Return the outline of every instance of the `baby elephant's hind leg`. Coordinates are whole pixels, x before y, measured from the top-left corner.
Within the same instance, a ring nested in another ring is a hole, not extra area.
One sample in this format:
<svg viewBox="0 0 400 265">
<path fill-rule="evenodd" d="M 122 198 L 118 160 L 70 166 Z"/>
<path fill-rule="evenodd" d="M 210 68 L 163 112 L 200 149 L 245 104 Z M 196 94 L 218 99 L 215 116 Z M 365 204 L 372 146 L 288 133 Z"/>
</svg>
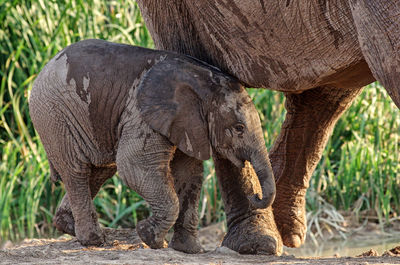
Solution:
<svg viewBox="0 0 400 265">
<path fill-rule="evenodd" d="M 198 233 L 197 228 L 199 220 L 198 217 L 198 207 L 200 194 L 203 181 L 203 162 L 194 158 L 188 156 L 179 150 L 176 150 L 171 166 L 172 174 L 174 181 L 175 189 L 178 195 L 180 209 L 178 218 L 174 226 L 174 234 L 169 246 L 176 250 L 188 253 L 198 253 L 204 251 L 198 239 Z"/>
<path fill-rule="evenodd" d="M 100 245 L 104 243 L 104 237 L 97 220 L 97 216 L 90 194 L 89 181 L 89 177 L 91 173 L 91 170 L 89 166 L 83 163 L 79 163 L 79 161 L 70 164 L 66 163 L 61 167 L 63 171 L 59 171 L 67 192 L 69 204 L 72 211 L 74 222 L 76 236 L 79 242 L 83 245 Z M 65 199 L 63 203 L 66 203 Z"/>
<path fill-rule="evenodd" d="M 119 174 L 126 184 L 140 195 L 150 205 L 153 215 L 146 219 L 139 222 L 136 228 L 138 234 L 142 241 L 150 247 L 155 249 L 164 247 L 164 239 L 168 231 L 176 221 L 179 211 L 179 203 L 178 198 L 174 189 L 173 183 L 169 168 L 169 162 L 172 156 L 173 150 L 173 146 L 165 139 L 162 136 L 154 134 L 151 138 L 147 139 L 148 143 L 143 147 L 137 143 L 135 138 L 122 136 L 118 149 L 117 156 L 117 165 Z"/>
<path fill-rule="evenodd" d="M 71 208 L 67 194 L 65 194 L 58 208 L 54 217 L 53 222 L 54 226 L 61 232 L 75 236 L 75 222 L 73 217 Z M 99 190 L 106 180 L 112 177 L 116 173 L 116 168 L 104 168 L 98 167 L 100 168 L 93 168 L 91 171 L 91 175 L 89 181 L 89 185 L 92 199 L 95 197 Z"/>
</svg>

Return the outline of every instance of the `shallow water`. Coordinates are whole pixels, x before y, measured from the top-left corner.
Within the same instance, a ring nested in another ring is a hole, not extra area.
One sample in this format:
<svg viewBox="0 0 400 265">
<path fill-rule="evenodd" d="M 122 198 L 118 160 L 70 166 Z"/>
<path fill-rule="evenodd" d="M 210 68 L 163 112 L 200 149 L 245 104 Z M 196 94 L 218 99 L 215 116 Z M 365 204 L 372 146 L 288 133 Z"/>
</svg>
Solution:
<svg viewBox="0 0 400 265">
<path fill-rule="evenodd" d="M 373 249 L 377 251 L 380 256 L 386 251 L 400 245 L 400 234 L 395 236 L 387 236 L 381 235 L 377 237 L 350 237 L 346 240 L 338 240 L 338 239 L 326 241 L 319 242 L 319 245 L 317 246 L 312 242 L 308 242 L 301 247 L 296 249 L 288 248 L 284 247 L 284 251 L 285 251 L 290 255 L 294 255 L 297 257 L 308 257 L 312 256 L 317 257 L 328 257 L 337 256 L 341 257 L 348 256 L 356 256 L 361 254 L 371 249 Z"/>
</svg>

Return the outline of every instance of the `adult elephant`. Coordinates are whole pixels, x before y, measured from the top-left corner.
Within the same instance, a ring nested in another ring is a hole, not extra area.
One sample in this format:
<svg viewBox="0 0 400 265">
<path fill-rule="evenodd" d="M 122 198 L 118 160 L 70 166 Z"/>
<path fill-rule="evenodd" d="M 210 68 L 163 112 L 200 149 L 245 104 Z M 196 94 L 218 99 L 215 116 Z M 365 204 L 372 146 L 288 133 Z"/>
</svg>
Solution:
<svg viewBox="0 0 400 265">
<path fill-rule="evenodd" d="M 283 0 L 279 1 L 221 0 L 178 0 L 172 1 L 138 0 L 140 9 L 157 48 L 188 54 L 212 64 L 233 75 L 248 87 L 260 87 L 285 92 L 287 115 L 279 136 L 272 148 L 270 157 L 277 184 L 277 195 L 272 209 L 263 210 L 250 208 L 244 191 L 250 188 L 244 178 L 228 160 L 216 157 L 214 161 L 225 205 L 228 228 L 223 244 L 242 253 L 266 253 L 275 254 L 281 251 L 281 237 L 284 245 L 297 248 L 304 242 L 306 233 L 305 196 L 310 177 L 321 157 L 322 152 L 337 120 L 360 92 L 362 87 L 376 80 L 382 83 L 398 107 L 400 106 L 400 1 L 394 0 L 373 1 L 369 0 Z"/>
</svg>

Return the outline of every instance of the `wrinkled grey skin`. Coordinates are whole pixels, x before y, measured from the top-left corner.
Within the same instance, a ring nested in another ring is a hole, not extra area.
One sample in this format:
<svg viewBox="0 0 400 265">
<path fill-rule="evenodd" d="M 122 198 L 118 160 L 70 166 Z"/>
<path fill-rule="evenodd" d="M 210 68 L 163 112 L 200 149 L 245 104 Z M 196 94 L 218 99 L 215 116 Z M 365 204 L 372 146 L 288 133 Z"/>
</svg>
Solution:
<svg viewBox="0 0 400 265">
<path fill-rule="evenodd" d="M 280 240 L 288 247 L 298 247 L 304 242 L 306 233 L 305 196 L 311 176 L 320 158 L 336 122 L 359 94 L 364 86 L 376 80 L 383 85 L 396 105 L 400 106 L 400 0 L 284 0 L 278 1 L 256 0 L 178 0 L 172 1 L 150 0 L 137 0 L 144 20 L 157 48 L 189 55 L 216 66 L 235 77 L 248 87 L 260 87 L 285 92 L 286 119 L 270 152 L 270 158 L 277 184 L 277 193 L 272 209 L 261 210 L 248 207 L 245 190 L 250 189 L 240 180 L 248 177 L 233 169 L 230 161 L 214 156 L 216 172 L 224 200 L 228 229 L 222 245 L 243 253 L 263 253 L 278 254 L 282 251 Z"/>
<path fill-rule="evenodd" d="M 224 74 L 217 69 L 195 59 L 169 52 L 152 50 L 98 40 L 86 40 L 71 45 L 55 56 L 43 69 L 35 81 L 29 101 L 30 112 L 33 123 L 41 138 L 48 157 L 53 180 L 62 179 L 67 192 L 54 218 L 54 223 L 59 230 L 76 236 L 83 245 L 98 245 L 104 242 L 92 201 L 102 184 L 117 171 L 126 184 L 141 195 L 151 206 L 153 215 L 137 224 L 137 231 L 142 240 L 152 248 L 163 248 L 165 234 L 175 224 L 174 235 L 170 243 L 171 248 L 190 253 L 196 253 L 202 250 L 197 238 L 198 215 L 197 210 L 203 175 L 202 160 L 208 159 L 212 153 L 229 160 L 240 169 L 246 160 L 251 162 L 259 178 L 262 194 L 248 194 L 250 205 L 255 208 L 266 208 L 272 204 L 275 194 L 275 183 L 265 144 L 258 114 L 246 90 L 233 78 Z"/>
</svg>

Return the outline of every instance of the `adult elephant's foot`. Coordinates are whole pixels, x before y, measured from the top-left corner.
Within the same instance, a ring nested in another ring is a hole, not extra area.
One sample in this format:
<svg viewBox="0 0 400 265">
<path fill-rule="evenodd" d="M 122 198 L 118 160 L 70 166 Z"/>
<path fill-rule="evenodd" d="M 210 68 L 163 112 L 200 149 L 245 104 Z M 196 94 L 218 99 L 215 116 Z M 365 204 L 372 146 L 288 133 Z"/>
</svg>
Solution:
<svg viewBox="0 0 400 265">
<path fill-rule="evenodd" d="M 67 196 L 64 196 L 64 197 L 53 219 L 53 224 L 60 232 L 75 236 L 75 223 L 69 203 Z"/>
<path fill-rule="evenodd" d="M 105 236 L 99 225 L 94 223 L 89 226 L 85 225 L 77 225 L 76 228 L 76 236 L 79 242 L 84 246 L 100 246 L 104 244 L 105 242 Z"/>
<path fill-rule="evenodd" d="M 174 249 L 178 251 L 180 251 L 191 254 L 201 253 L 205 251 L 204 250 L 201 245 L 199 241 L 197 236 L 182 228 L 174 232 L 174 234 L 169 244 L 169 247 Z"/>
<path fill-rule="evenodd" d="M 259 210 L 245 218 L 239 218 L 235 221 L 229 222 L 232 224 L 228 227 L 228 231 L 221 245 L 225 246 L 242 254 L 254 254 L 277 255 L 281 255 L 282 251 L 282 240 L 275 223 L 271 208 L 264 210 Z"/>
<path fill-rule="evenodd" d="M 149 217 L 149 218 L 141 221 L 137 224 L 136 229 L 137 233 L 143 242 L 151 248 L 154 249 L 158 249 L 163 248 L 167 246 L 167 244 L 164 239 L 164 235 L 160 235 L 158 226 L 157 226 L 152 217 Z"/>
<path fill-rule="evenodd" d="M 296 248 L 301 246 L 304 242 L 306 237 L 307 225 L 305 203 L 306 188 L 296 188 L 284 186 L 278 186 L 277 194 L 279 194 L 275 200 L 273 205 L 275 221 L 282 238 L 283 244 L 288 247 Z"/>
</svg>

